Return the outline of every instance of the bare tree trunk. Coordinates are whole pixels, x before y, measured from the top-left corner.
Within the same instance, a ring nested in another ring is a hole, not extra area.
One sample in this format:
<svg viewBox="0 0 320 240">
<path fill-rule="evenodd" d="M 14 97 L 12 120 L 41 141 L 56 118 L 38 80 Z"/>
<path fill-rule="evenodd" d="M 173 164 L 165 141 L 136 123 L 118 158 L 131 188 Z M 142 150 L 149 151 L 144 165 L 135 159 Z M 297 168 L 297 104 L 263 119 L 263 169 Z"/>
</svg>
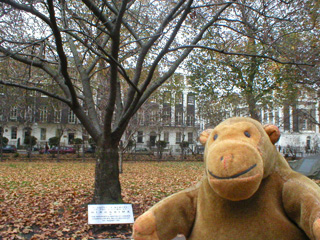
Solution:
<svg viewBox="0 0 320 240">
<path fill-rule="evenodd" d="M 29 144 L 27 156 L 29 160 L 30 161 L 31 161 L 32 149 L 32 140 L 31 131 L 30 133 L 29 140 Z"/>
<path fill-rule="evenodd" d="M 84 140 L 83 138 L 82 145 L 82 162 L 85 162 L 85 149 Z"/>
<path fill-rule="evenodd" d="M 121 148 L 119 152 L 119 173 L 123 173 L 123 149 Z"/>
<path fill-rule="evenodd" d="M 259 116 L 258 111 L 256 105 L 256 103 L 254 99 L 249 99 L 248 101 L 249 111 L 250 117 L 259 121 Z"/>
<path fill-rule="evenodd" d="M 98 150 L 98 157 L 96 161 L 95 178 L 95 189 L 93 199 L 93 203 L 97 204 L 112 203 L 122 203 L 120 180 L 119 179 L 119 156 L 118 147 L 111 147 L 101 148 L 101 146 Z"/>
<path fill-rule="evenodd" d="M 2 131 L 4 130 L 0 129 L 0 161 L 3 162 L 4 161 L 3 158 L 3 132 Z"/>
<path fill-rule="evenodd" d="M 245 95 L 246 101 L 246 102 L 248 106 L 248 109 L 250 117 L 254 119 L 259 121 L 259 115 L 257 107 L 256 102 L 257 101 L 254 95 L 253 91 L 248 91 L 248 89 Z"/>
<path fill-rule="evenodd" d="M 60 140 L 59 143 L 57 147 L 57 162 L 60 162 Z"/>
</svg>

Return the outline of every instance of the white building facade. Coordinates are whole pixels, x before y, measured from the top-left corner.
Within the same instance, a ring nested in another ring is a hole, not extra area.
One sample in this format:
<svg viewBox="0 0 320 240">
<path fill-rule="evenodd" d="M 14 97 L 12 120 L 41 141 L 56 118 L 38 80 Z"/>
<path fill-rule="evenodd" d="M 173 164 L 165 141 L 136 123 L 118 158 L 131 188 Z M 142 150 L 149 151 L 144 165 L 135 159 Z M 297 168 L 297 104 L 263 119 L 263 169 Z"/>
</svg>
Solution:
<svg viewBox="0 0 320 240">
<path fill-rule="evenodd" d="M 198 140 L 199 135 L 205 128 L 206 119 L 199 118 L 196 96 L 187 86 L 186 80 L 184 77 L 184 88 L 173 90 L 161 90 L 157 99 L 150 99 L 137 113 L 128 126 L 128 134 L 123 135 L 123 141 L 127 140 L 132 142 L 131 150 L 133 151 L 138 148 L 147 148 L 154 152 L 158 150 L 157 142 L 162 141 L 167 143 L 163 154 L 178 155 L 182 153 L 202 153 L 203 149 Z M 14 145 L 20 148 L 24 148 L 24 139 L 29 135 L 37 137 L 37 148 L 43 148 L 51 137 L 61 136 L 61 146 L 72 146 L 73 139 L 78 138 L 84 139 L 85 147 L 89 147 L 88 141 L 89 137 L 76 117 L 67 106 L 62 104 L 49 107 L 51 103 L 49 98 L 40 96 L 31 96 L 31 101 L 24 109 L 14 106 L 6 109 L 4 103 L 0 117 L 0 129 L 4 137 L 8 138 L 10 145 Z M 319 124 L 320 120 L 318 97 L 312 94 L 301 93 L 299 98 L 295 103 L 269 108 L 260 107 L 260 120 L 262 124 L 274 124 L 280 128 L 281 137 L 277 145 L 282 153 L 290 155 L 300 155 L 318 153 L 320 142 Z M 246 111 L 244 107 L 241 111 L 237 111 L 237 116 L 246 116 Z M 26 117 L 26 109 L 31 111 L 30 118 Z M 233 117 L 232 113 L 228 113 L 227 117 Z"/>
</svg>

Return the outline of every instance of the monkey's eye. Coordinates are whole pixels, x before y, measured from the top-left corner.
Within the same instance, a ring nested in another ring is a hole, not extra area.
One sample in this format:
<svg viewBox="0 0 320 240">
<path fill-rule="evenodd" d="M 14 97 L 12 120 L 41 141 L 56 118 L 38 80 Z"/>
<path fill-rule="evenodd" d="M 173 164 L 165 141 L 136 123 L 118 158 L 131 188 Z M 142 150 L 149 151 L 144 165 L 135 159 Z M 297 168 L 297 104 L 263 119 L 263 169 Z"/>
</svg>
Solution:
<svg viewBox="0 0 320 240">
<path fill-rule="evenodd" d="M 215 134 L 213 138 L 215 141 L 218 137 L 218 134 Z"/>
<path fill-rule="evenodd" d="M 249 132 L 247 131 L 245 131 L 244 134 L 246 137 L 250 138 L 251 136 Z"/>
</svg>

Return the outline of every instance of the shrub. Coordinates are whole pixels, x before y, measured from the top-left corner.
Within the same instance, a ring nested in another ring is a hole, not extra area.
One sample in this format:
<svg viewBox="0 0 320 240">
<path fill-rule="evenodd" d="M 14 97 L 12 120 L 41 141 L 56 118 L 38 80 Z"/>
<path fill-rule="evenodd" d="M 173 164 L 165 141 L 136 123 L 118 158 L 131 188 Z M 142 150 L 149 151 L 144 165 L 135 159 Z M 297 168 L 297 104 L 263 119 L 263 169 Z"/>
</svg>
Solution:
<svg viewBox="0 0 320 240">
<path fill-rule="evenodd" d="M 9 140 L 7 139 L 9 138 L 4 137 L 0 137 L 0 141 L 2 141 L 2 145 L 5 146 L 7 145 Z"/>
<path fill-rule="evenodd" d="M 32 146 L 36 145 L 37 141 L 37 138 L 33 136 L 27 136 L 26 138 L 25 136 L 24 143 L 24 144 L 30 146 L 30 145 Z"/>
<path fill-rule="evenodd" d="M 52 137 L 48 139 L 49 143 L 48 143 L 51 149 L 53 146 L 58 146 L 60 142 L 60 138 L 58 137 Z"/>
<path fill-rule="evenodd" d="M 78 145 L 82 144 L 83 140 L 80 138 L 76 138 L 74 139 L 73 140 L 73 144 Z"/>
<path fill-rule="evenodd" d="M 91 138 L 89 138 L 88 142 L 93 149 L 96 145 L 95 141 Z"/>
</svg>

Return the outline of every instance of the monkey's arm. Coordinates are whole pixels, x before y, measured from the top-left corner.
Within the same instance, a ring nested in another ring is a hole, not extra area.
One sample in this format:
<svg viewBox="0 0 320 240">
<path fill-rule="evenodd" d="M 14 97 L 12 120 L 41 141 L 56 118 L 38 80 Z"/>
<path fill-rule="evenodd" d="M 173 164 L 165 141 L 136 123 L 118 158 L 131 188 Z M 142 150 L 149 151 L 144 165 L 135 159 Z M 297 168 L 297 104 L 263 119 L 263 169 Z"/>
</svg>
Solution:
<svg viewBox="0 0 320 240">
<path fill-rule="evenodd" d="M 166 198 L 158 203 L 138 218 L 135 222 L 133 228 L 133 238 L 136 240 L 170 240 L 174 238 L 177 234 L 183 234 L 186 236 L 188 236 L 192 228 L 195 217 L 196 208 L 196 204 L 198 189 L 194 187 L 193 189 L 185 190 L 172 195 Z"/>
<path fill-rule="evenodd" d="M 316 240 L 320 240 L 320 189 L 318 185 L 308 178 L 295 172 L 294 175 L 291 179 L 284 183 L 283 194 L 283 204 L 286 212 L 289 217 L 307 234 L 310 239 Z"/>
</svg>

